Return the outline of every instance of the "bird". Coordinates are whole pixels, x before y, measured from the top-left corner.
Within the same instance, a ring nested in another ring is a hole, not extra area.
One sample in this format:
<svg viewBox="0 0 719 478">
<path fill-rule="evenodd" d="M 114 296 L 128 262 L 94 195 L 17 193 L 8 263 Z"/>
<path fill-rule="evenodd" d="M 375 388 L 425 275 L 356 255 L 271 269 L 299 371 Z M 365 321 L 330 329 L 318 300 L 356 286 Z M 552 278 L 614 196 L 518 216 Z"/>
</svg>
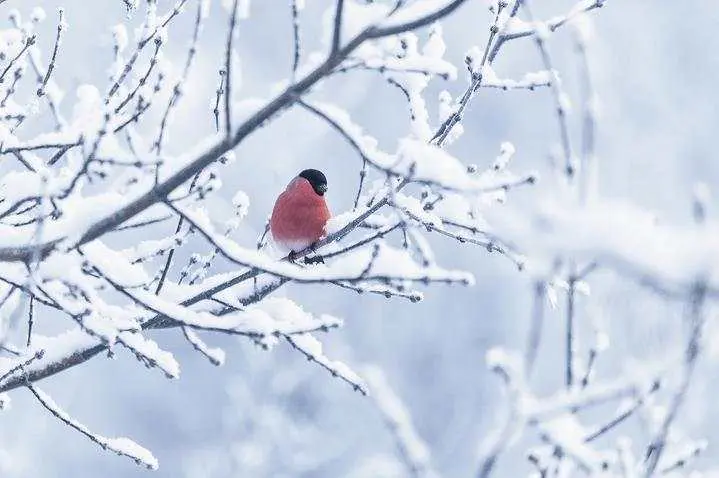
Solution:
<svg viewBox="0 0 719 478">
<path fill-rule="evenodd" d="M 290 257 L 315 243 L 326 234 L 325 227 L 331 216 L 325 197 L 328 187 L 326 176 L 320 171 L 316 169 L 305 169 L 292 179 L 285 189 L 278 197 L 274 205 L 270 221 L 270 230 L 272 238 L 275 244 L 289 252 Z"/>
</svg>

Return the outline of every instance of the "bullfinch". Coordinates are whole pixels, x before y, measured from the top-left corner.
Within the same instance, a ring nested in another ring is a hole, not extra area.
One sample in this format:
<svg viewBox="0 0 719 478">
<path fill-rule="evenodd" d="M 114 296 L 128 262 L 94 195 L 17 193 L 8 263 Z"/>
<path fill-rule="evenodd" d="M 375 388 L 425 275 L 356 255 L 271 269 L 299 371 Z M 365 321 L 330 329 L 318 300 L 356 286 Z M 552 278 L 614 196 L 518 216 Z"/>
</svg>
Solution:
<svg viewBox="0 0 719 478">
<path fill-rule="evenodd" d="M 301 172 L 288 185 L 276 200 L 270 220 L 270 229 L 274 242 L 281 247 L 290 251 L 290 255 L 303 250 L 319 240 L 325 233 L 325 226 L 331 215 L 324 196 L 328 188 L 326 176 L 320 171 L 315 169 L 307 169 Z"/>
</svg>

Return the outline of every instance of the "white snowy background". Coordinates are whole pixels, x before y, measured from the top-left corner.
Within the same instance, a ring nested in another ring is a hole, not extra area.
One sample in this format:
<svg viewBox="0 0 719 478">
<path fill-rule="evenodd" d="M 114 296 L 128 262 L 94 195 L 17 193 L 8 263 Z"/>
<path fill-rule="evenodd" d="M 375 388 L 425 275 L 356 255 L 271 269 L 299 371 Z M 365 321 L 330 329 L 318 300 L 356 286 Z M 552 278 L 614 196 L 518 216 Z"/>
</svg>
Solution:
<svg viewBox="0 0 719 478">
<path fill-rule="evenodd" d="M 39 383 L 63 408 L 93 430 L 106 436 L 127 436 L 151 450 L 161 465 L 154 473 L 97 446 L 47 413 L 26 388 L 11 392 L 12 407 L 0 414 L 0 476 L 7 477 L 222 477 L 408 477 L 393 436 L 373 398 L 362 396 L 282 343 L 266 352 L 247 340 L 213 334 L 207 341 L 226 350 L 226 364 L 216 368 L 193 350 L 176 330 L 148 333 L 182 365 L 179 379 L 169 380 L 141 366 L 123 349 L 111 361 L 102 355 Z M 378 368 L 406 408 L 439 477 L 475 476 L 480 466 L 485 440 L 491 440 L 508 404 L 500 379 L 486 366 L 489 349 L 524 350 L 532 312 L 533 279 L 504 256 L 434 235 L 430 241 L 441 265 L 474 273 L 476 283 L 471 287 L 438 285 L 426 288 L 423 302 L 415 303 L 317 285 L 290 285 L 275 293 L 299 301 L 306 310 L 343 318 L 345 326 L 321 337 L 329 357 L 339 359 L 370 380 Z M 648 211 L 679 230 L 692 228 L 692 192 L 700 180 L 719 195 L 719 168 L 716 161 L 717 104 L 716 79 L 719 74 L 719 9 L 714 2 L 612 0 L 589 16 L 594 34 L 589 53 L 600 109 L 596 148 L 600 194 Z M 229 210 L 232 195 L 240 188 L 251 198 L 248 216 L 233 237 L 251 248 L 262 230 L 276 196 L 299 170 L 311 167 L 323 170 L 329 179 L 328 201 L 337 213 L 352 208 L 361 161 L 343 139 L 321 121 L 296 108 L 252 135 L 236 149 L 237 161 L 222 171 L 223 189 L 211 200 L 213 211 Z M 558 145 L 558 131 L 550 89 L 531 91 L 482 90 L 463 116 L 464 135 L 448 148 L 454 155 L 483 168 L 491 165 L 503 141 L 512 141 L 517 151 L 511 165 L 517 171 L 539 171 L 542 182 L 511 192 L 511 207 L 528 209 L 555 189 L 549 153 Z M 598 320 L 612 347 L 598 358 L 596 373 L 608 379 L 634 366 L 641 373 L 686 345 L 685 303 L 664 300 L 618 271 L 593 275 L 590 295 L 579 299 L 581 321 Z M 66 90 L 63 106 L 70 108 L 76 87 L 86 83 L 104 85 L 112 57 L 112 28 L 127 17 L 121 0 L 8 0 L 0 6 L 0 18 L 16 7 L 25 16 L 36 3 L 49 14 L 38 39 L 46 52 L 52 47 L 56 7 L 63 6 L 68 26 L 53 78 Z M 288 1 L 255 0 L 238 30 L 241 83 L 236 97 L 268 96 L 288 72 L 292 54 L 291 19 Z M 171 154 L 180 154 L 214 131 L 212 111 L 227 30 L 227 16 L 219 2 L 212 2 L 201 45 L 166 145 Z M 344 107 L 365 130 L 389 150 L 407 129 L 407 105 L 401 93 L 370 72 L 343 75 L 322 86 L 320 96 Z M 705 346 L 678 421 L 684 435 L 708 441 L 708 448 L 690 467 L 719 474 L 716 391 L 718 320 L 708 307 Z M 432 112 L 442 88 L 458 96 L 467 86 L 463 55 L 474 45 L 484 46 L 491 18 L 485 1 L 471 0 L 442 23 L 448 60 L 460 69 L 456 80 L 433 79 L 426 95 Z M 531 384 L 538 395 L 562 389 L 564 378 L 564 299 L 560 288 L 560 308 L 547 307 L 544 334 Z M 570 27 L 550 36 L 552 58 L 574 103 L 569 117 L 574 135 L 578 134 L 582 110 L 578 98 L 579 64 Z M 543 69 L 536 46 L 528 39 L 509 44 L 494 66 L 501 77 L 520 78 L 524 73 Z M 530 430 L 496 462 L 495 476 L 525 476 L 530 470 L 523 441 L 537 439 Z M 180 69 L 193 23 L 194 6 L 172 23 L 166 55 Z M 307 0 L 302 26 L 306 49 L 318 48 L 322 14 L 330 2 Z M 533 1 L 534 17 L 547 18 L 571 9 L 573 0 Z M 58 315 L 37 316 L 37 328 L 49 335 L 66 327 Z M 646 439 L 641 426 L 629 423 L 620 433 L 636 440 Z M 715 199 L 708 203 L 708 216 L 718 215 Z M 541 248 L 530 235 L 519 241 Z M 609 225 L 613 209 L 604 210 Z M 161 11 L 171 3 L 160 0 Z"/>
</svg>

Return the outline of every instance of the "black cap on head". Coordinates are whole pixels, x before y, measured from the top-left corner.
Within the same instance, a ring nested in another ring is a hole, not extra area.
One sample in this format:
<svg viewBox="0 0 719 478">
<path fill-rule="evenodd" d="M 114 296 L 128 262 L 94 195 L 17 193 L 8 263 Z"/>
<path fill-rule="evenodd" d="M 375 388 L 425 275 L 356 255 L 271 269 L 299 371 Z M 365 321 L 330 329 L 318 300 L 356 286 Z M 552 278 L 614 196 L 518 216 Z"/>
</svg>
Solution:
<svg viewBox="0 0 719 478">
<path fill-rule="evenodd" d="M 298 176 L 308 180 L 311 185 L 316 193 L 321 196 L 326 192 L 328 188 L 327 184 L 327 180 L 325 176 L 321 171 L 314 169 L 306 169 L 301 172 Z"/>
</svg>

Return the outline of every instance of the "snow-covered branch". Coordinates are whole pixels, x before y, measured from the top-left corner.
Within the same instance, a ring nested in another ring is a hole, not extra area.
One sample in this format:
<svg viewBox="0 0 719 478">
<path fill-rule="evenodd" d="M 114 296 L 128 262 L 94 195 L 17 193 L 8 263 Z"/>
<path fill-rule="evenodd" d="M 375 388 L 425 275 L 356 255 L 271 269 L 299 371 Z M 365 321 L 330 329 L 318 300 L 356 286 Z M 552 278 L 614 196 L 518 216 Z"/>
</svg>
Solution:
<svg viewBox="0 0 719 478">
<path fill-rule="evenodd" d="M 149 469 L 154 470 L 158 469 L 159 465 L 158 460 L 153 456 L 151 452 L 130 439 L 125 437 L 109 438 L 97 434 L 91 431 L 84 425 L 73 418 L 54 401 L 46 392 L 34 385 L 28 383 L 27 387 L 42 406 L 46 409 L 62 422 L 81 433 L 94 442 L 102 448 L 133 460 L 139 465 L 145 466 Z"/>
</svg>

